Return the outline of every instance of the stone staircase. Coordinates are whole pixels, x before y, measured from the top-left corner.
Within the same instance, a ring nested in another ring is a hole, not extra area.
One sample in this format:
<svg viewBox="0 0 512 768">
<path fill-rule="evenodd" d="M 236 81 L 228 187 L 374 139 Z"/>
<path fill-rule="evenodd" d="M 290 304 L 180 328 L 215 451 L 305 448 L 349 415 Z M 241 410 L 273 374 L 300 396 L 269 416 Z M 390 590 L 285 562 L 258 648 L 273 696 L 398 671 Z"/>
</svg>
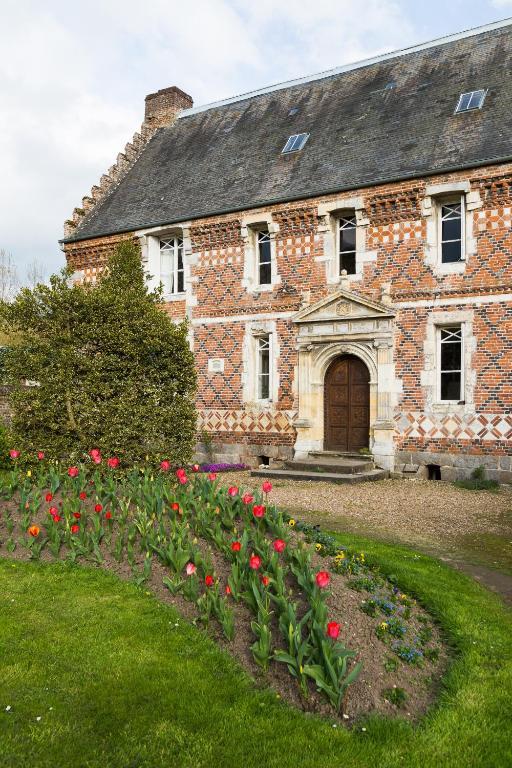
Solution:
<svg viewBox="0 0 512 768">
<path fill-rule="evenodd" d="M 309 452 L 306 459 L 284 461 L 281 466 L 275 465 L 271 467 L 259 468 L 251 471 L 251 476 L 273 479 L 288 479 L 342 483 L 350 484 L 384 479 L 389 477 L 389 472 L 375 467 L 372 455 L 365 456 L 358 454 L 339 453 L 331 451 Z"/>
</svg>

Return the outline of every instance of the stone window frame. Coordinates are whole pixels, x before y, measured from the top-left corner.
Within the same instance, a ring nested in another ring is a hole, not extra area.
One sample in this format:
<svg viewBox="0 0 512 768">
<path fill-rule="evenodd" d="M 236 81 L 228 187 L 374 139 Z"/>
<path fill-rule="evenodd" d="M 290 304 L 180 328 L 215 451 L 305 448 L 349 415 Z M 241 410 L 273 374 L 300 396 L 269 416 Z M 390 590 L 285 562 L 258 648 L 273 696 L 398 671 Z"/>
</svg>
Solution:
<svg viewBox="0 0 512 768">
<path fill-rule="evenodd" d="M 271 213 L 260 212 L 242 217 L 241 224 L 241 234 L 243 245 L 244 269 L 242 287 L 249 293 L 256 294 L 271 292 L 281 285 L 282 279 L 278 273 L 276 239 L 279 232 L 279 224 L 274 221 Z M 259 284 L 259 256 L 257 235 L 260 230 L 268 231 L 270 238 L 271 264 L 271 281 L 267 284 Z"/>
<path fill-rule="evenodd" d="M 242 355 L 243 360 L 242 389 L 243 404 L 262 410 L 277 406 L 278 401 L 279 385 L 278 362 L 280 351 L 276 320 L 264 320 L 250 322 L 246 324 Z M 269 336 L 270 350 L 269 359 L 270 363 L 269 398 L 259 399 L 259 339 Z"/>
<path fill-rule="evenodd" d="M 152 277 L 147 280 L 149 289 L 155 289 L 160 283 L 160 240 L 169 237 L 178 237 L 182 239 L 183 244 L 182 248 L 184 277 L 184 291 L 179 293 L 163 293 L 164 302 L 186 301 L 187 306 L 194 306 L 197 302 L 193 295 L 192 288 L 193 279 L 191 275 L 191 267 L 197 261 L 193 256 L 189 221 L 184 223 L 148 229 L 136 233 L 140 240 L 142 261 L 146 274 Z"/>
<path fill-rule="evenodd" d="M 344 278 L 348 278 L 349 282 L 362 280 L 365 263 L 377 260 L 377 250 L 370 251 L 366 249 L 366 229 L 370 223 L 366 213 L 364 199 L 359 196 L 355 197 L 340 198 L 319 204 L 317 210 L 319 220 L 318 233 L 323 240 L 323 255 L 315 258 L 316 262 L 325 263 L 326 275 L 326 281 L 328 285 L 339 285 Z M 339 243 L 339 217 L 349 214 L 356 215 L 356 273 L 346 276 L 340 274 Z"/>
<path fill-rule="evenodd" d="M 470 181 L 461 181 L 427 185 L 425 189 L 425 194 L 421 202 L 421 212 L 426 221 L 425 263 L 432 268 L 434 274 L 439 275 L 462 274 L 466 269 L 466 265 L 472 256 L 476 254 L 476 240 L 474 235 L 473 218 L 473 211 L 483 206 L 478 190 L 472 190 Z M 441 206 L 449 200 L 453 200 L 460 196 L 463 211 L 462 230 L 462 246 L 461 261 L 446 263 L 442 263 L 441 240 Z"/>
<path fill-rule="evenodd" d="M 424 367 L 420 375 L 420 383 L 425 393 L 425 410 L 442 414 L 452 414 L 463 415 L 474 411 L 474 396 L 476 381 L 476 374 L 472 366 L 473 355 L 476 350 L 477 341 L 473 334 L 474 316 L 474 310 L 450 310 L 432 311 L 427 318 L 426 330 L 424 344 Z M 457 401 L 440 401 L 440 360 L 439 343 L 440 329 L 460 325 L 462 330 L 463 345 L 462 356 L 462 381 L 463 402 Z"/>
</svg>

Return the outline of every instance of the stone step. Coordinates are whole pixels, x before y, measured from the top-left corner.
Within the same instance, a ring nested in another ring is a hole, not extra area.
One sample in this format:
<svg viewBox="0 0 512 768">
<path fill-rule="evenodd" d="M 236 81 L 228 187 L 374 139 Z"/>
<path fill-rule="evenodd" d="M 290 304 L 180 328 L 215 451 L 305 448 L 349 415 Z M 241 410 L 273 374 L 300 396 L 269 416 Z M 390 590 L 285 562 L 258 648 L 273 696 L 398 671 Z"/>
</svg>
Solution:
<svg viewBox="0 0 512 768">
<path fill-rule="evenodd" d="M 314 481 L 329 482 L 343 484 L 351 484 L 385 479 L 390 475 L 386 470 L 374 469 L 366 472 L 354 473 L 318 472 L 304 471 L 288 469 L 274 469 L 266 468 L 253 470 L 251 472 L 251 477 L 263 477 L 276 480 L 281 479 L 286 479 L 306 481 Z"/>
<path fill-rule="evenodd" d="M 308 457 L 312 457 L 316 459 L 333 458 L 348 458 L 355 459 L 363 461 L 372 461 L 373 457 L 371 453 L 365 454 L 349 452 L 345 452 L 326 450 L 318 451 L 311 451 L 308 453 Z"/>
<path fill-rule="evenodd" d="M 318 460 L 313 459 L 291 460 L 284 462 L 284 468 L 294 470 L 322 473 L 353 474 L 357 474 L 373 470 L 375 467 L 373 461 L 367 461 L 359 459 L 330 457 L 326 457 Z"/>
</svg>

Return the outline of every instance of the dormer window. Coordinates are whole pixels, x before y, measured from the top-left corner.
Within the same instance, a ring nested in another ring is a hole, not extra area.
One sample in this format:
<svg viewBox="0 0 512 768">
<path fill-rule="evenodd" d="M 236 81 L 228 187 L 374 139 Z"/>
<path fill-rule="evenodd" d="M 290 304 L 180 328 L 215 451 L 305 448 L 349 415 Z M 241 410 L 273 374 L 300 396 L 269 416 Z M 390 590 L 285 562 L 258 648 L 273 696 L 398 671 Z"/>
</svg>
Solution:
<svg viewBox="0 0 512 768">
<path fill-rule="evenodd" d="M 271 242 L 269 230 L 261 230 L 256 232 L 258 261 L 258 269 L 259 285 L 270 285 L 272 282 L 272 269 Z"/>
<path fill-rule="evenodd" d="M 464 249 L 463 244 L 464 228 L 463 224 L 464 220 L 464 202 L 463 197 L 459 196 L 453 200 L 439 202 L 440 241 L 441 257 L 441 263 L 445 264 L 450 263 L 459 262 L 463 260 Z"/>
<path fill-rule="evenodd" d="M 464 93 L 461 94 L 456 108 L 455 113 L 465 112 L 481 108 L 484 102 L 487 91 L 483 89 Z"/>
<path fill-rule="evenodd" d="M 184 292 L 184 275 L 183 252 L 183 239 L 177 236 L 173 236 L 168 238 L 160 240 L 160 280 L 163 285 L 164 296 L 169 295 L 176 295 Z"/>
<path fill-rule="evenodd" d="M 353 212 L 344 214 L 339 216 L 338 223 L 338 242 L 339 264 L 339 273 L 345 270 L 349 276 L 356 273 L 356 235 L 357 227 L 355 211 Z"/>
</svg>

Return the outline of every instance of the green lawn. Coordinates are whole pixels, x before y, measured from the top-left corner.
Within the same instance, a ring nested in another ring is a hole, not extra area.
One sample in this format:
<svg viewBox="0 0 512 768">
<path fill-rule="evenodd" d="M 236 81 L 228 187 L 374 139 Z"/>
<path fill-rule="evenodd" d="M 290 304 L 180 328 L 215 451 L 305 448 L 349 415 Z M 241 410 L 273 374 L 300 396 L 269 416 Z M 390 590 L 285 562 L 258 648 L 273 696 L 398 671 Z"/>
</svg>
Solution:
<svg viewBox="0 0 512 768">
<path fill-rule="evenodd" d="M 288 708 L 272 692 L 258 690 L 232 659 L 218 649 L 205 635 L 183 622 L 170 607 L 163 605 L 147 593 L 104 572 L 61 564 L 48 565 L 0 560 L 0 767 L 5 768 L 93 768 L 201 768 L 327 766 L 350 768 L 417 768 L 503 768 L 512 765 L 512 615 L 497 598 L 469 579 L 432 559 L 401 548 L 352 536 L 339 536 L 340 541 L 363 550 L 388 573 L 396 573 L 402 587 L 425 603 L 440 620 L 457 652 L 438 705 L 416 729 L 404 722 L 372 719 L 350 732 Z"/>
</svg>

